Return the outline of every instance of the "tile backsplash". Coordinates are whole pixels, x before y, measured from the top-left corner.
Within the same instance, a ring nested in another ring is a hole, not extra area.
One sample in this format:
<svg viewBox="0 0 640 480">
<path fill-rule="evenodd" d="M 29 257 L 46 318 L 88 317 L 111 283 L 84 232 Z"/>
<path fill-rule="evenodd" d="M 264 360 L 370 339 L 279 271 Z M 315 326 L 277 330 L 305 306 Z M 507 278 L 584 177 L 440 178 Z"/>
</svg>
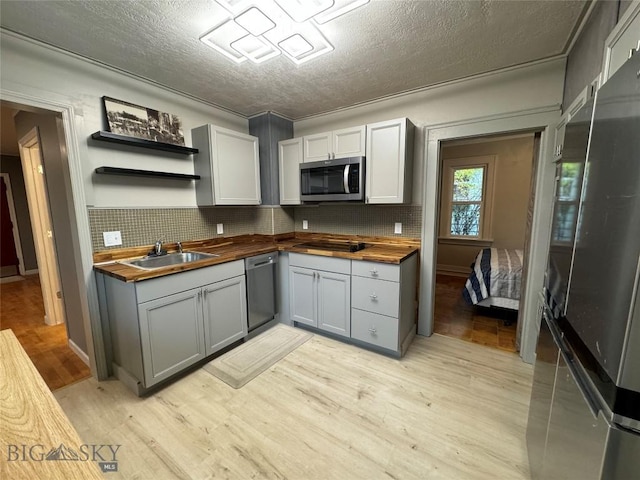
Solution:
<svg viewBox="0 0 640 480">
<path fill-rule="evenodd" d="M 89 208 L 88 212 L 91 230 L 92 246 L 94 251 L 105 250 L 102 232 L 120 230 L 123 244 L 117 248 L 151 245 L 159 238 L 168 243 L 247 234 L 278 234 L 302 230 L 302 220 L 307 220 L 309 225 L 307 232 L 317 232 L 375 236 L 397 236 L 419 238 L 421 226 L 421 206 L 334 205 L 282 207 L 201 207 L 161 208 Z M 402 222 L 403 230 L 402 235 L 394 235 L 394 222 Z M 216 232 L 217 223 L 223 223 L 224 233 L 220 236 Z"/>
<path fill-rule="evenodd" d="M 375 236 L 395 236 L 413 238 L 417 238 L 421 236 L 422 207 L 418 205 L 380 205 L 350 204 L 332 205 L 323 204 L 314 206 L 303 206 L 295 207 L 295 231 L 316 232 L 352 235 Z M 402 234 L 394 234 L 394 226 L 396 222 L 402 223 Z M 303 220 L 308 220 L 308 230 L 302 228 Z"/>
</svg>

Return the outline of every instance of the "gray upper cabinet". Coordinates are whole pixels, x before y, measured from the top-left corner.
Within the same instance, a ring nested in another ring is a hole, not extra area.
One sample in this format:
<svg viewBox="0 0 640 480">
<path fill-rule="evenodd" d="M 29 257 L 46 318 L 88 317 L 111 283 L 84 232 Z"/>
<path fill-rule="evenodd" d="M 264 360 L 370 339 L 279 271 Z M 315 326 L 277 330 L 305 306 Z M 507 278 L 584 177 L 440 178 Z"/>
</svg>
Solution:
<svg viewBox="0 0 640 480">
<path fill-rule="evenodd" d="M 289 257 L 289 285 L 290 317 L 292 321 L 321 329 L 341 336 L 350 337 L 351 320 L 351 279 L 350 275 L 351 265 L 350 260 L 292 253 Z"/>
<path fill-rule="evenodd" d="M 279 181 L 280 205 L 295 205 L 301 203 L 300 196 L 300 173 L 299 166 L 303 160 L 303 138 L 292 138 L 294 139 L 285 140 L 278 142 L 279 162 Z"/>
<path fill-rule="evenodd" d="M 366 167 L 366 202 L 373 204 L 395 204 L 410 203 L 412 199 L 412 182 L 414 131 L 414 125 L 406 118 L 400 118 L 366 125 L 367 152 Z"/>
<path fill-rule="evenodd" d="M 194 155 L 194 172 L 202 177 L 196 184 L 196 198 L 198 205 L 206 206 L 217 205 L 259 205 L 261 201 L 259 150 L 258 138 L 253 136 L 213 125 L 203 125 L 192 130 L 192 140 L 194 147 L 199 149 L 199 153 Z"/>
<path fill-rule="evenodd" d="M 606 82 L 630 57 L 634 52 L 637 53 L 640 49 L 640 3 L 634 2 L 628 8 L 617 24 L 609 35 L 605 42 L 604 55 L 602 73 L 602 83 Z"/>
<path fill-rule="evenodd" d="M 337 130 L 304 136 L 304 162 L 309 162 L 348 157 L 365 156 L 366 150 L 366 130 L 365 126 L 357 126 Z"/>
</svg>

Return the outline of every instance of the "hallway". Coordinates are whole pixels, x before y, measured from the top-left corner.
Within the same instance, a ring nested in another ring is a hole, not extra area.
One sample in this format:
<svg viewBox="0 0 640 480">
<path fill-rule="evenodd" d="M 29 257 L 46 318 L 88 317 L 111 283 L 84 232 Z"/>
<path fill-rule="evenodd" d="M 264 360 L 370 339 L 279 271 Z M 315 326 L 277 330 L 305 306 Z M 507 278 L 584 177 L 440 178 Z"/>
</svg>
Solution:
<svg viewBox="0 0 640 480">
<path fill-rule="evenodd" d="M 39 279 L 39 275 L 30 275 L 24 280 L 0 284 L 0 329 L 12 329 L 31 360 L 51 390 L 55 390 L 91 376 L 89 368 L 68 346 L 66 329 L 64 324 L 49 326 L 44 323 L 44 308 Z"/>
</svg>

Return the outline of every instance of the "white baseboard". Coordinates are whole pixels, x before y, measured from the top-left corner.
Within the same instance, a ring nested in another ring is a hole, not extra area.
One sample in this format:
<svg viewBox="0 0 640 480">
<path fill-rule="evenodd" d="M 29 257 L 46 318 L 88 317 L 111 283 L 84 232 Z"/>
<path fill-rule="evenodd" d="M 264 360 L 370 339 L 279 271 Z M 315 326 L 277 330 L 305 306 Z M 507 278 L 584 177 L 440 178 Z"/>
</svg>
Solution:
<svg viewBox="0 0 640 480">
<path fill-rule="evenodd" d="M 88 366 L 90 366 L 90 363 L 88 355 L 83 351 L 70 339 L 68 339 L 68 344 L 72 351 L 77 354 L 82 361 Z"/>
<path fill-rule="evenodd" d="M 438 264 L 436 268 L 436 273 L 439 274 L 464 277 L 468 277 L 470 272 L 470 267 L 462 267 L 454 265 L 448 265 Z"/>
<path fill-rule="evenodd" d="M 0 283 L 10 283 L 24 280 L 25 279 L 21 276 L 13 275 L 15 276 L 4 277 L 0 278 Z"/>
<path fill-rule="evenodd" d="M 33 269 L 31 270 L 27 270 L 25 271 L 25 275 L 32 275 L 39 274 L 39 269 Z"/>
</svg>

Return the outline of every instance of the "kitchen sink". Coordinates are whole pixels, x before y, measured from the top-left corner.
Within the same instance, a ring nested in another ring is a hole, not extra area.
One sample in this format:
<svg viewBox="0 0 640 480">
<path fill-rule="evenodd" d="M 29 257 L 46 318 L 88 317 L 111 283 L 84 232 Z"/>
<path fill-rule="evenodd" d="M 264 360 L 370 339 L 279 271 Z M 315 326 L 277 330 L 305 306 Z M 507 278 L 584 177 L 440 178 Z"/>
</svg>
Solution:
<svg viewBox="0 0 640 480">
<path fill-rule="evenodd" d="M 144 269 L 153 269 L 182 264 L 189 263 L 209 258 L 218 257 L 218 254 L 213 254 L 197 252 L 184 252 L 180 253 L 174 253 L 158 256 L 148 256 L 138 260 L 122 261 L 121 263 Z"/>
</svg>

